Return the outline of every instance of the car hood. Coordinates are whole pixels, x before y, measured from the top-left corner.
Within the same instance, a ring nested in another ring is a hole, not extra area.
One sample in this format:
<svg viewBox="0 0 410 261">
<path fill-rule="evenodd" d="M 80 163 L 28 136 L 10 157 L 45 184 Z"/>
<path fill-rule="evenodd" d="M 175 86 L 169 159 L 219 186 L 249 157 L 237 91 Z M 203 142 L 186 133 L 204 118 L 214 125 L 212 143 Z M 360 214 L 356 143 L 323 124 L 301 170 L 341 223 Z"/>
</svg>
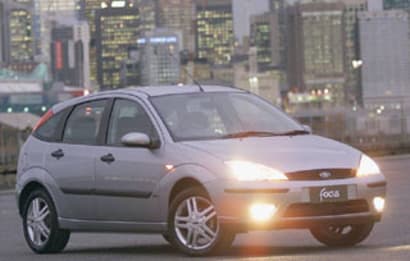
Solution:
<svg viewBox="0 0 410 261">
<path fill-rule="evenodd" d="M 182 144 L 200 152 L 209 154 L 223 161 L 234 160 L 244 160 L 262 164 L 284 172 L 290 172 L 317 169 L 346 168 L 353 169 L 357 168 L 361 157 L 361 152 L 351 147 L 329 139 L 313 135 L 301 135 L 297 136 L 275 137 L 255 137 L 239 139 L 214 140 L 210 141 L 195 141 L 183 142 Z"/>
</svg>

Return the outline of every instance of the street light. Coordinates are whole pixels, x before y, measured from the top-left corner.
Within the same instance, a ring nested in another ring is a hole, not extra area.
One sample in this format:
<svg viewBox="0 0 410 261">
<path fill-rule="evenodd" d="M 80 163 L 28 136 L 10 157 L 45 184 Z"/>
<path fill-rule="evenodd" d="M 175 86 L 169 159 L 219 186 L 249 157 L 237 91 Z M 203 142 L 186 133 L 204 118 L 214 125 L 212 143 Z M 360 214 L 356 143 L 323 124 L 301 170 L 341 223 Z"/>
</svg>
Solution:
<svg viewBox="0 0 410 261">
<path fill-rule="evenodd" d="M 250 87 L 252 92 L 256 94 L 259 94 L 259 81 L 258 77 L 254 76 L 252 77 L 250 77 L 249 80 Z"/>
<path fill-rule="evenodd" d="M 353 68 L 356 69 L 360 68 L 363 64 L 363 61 L 361 60 L 353 60 L 352 63 Z"/>
</svg>

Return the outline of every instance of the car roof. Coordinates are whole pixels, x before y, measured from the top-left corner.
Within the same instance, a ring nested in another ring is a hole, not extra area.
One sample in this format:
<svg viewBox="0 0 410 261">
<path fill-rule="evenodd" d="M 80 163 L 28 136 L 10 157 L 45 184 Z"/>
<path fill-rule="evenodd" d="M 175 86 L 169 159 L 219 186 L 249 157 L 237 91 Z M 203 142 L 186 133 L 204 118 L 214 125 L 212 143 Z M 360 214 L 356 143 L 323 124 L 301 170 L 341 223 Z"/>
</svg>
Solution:
<svg viewBox="0 0 410 261">
<path fill-rule="evenodd" d="M 139 87 L 131 87 L 123 90 L 126 91 L 133 92 L 135 91 L 144 93 L 149 96 L 160 96 L 176 94 L 196 93 L 201 92 L 200 87 L 196 85 L 183 85 L 179 86 L 161 86 Z M 212 85 L 205 85 L 201 86 L 204 92 L 244 92 L 244 90 L 239 89 L 231 87 L 220 86 Z"/>
<path fill-rule="evenodd" d="M 122 95 L 126 94 L 130 95 L 139 96 L 154 97 L 170 95 L 182 94 L 201 93 L 200 87 L 196 85 L 184 85 L 180 86 L 174 85 L 172 86 L 161 86 L 139 87 L 130 87 L 122 89 L 113 90 L 98 92 L 98 93 L 76 98 L 60 103 L 56 105 L 52 108 L 55 113 L 60 111 L 68 107 L 95 98 L 102 97 L 115 97 L 115 95 Z M 219 86 L 215 85 L 205 85 L 201 86 L 202 90 L 207 93 L 224 92 L 247 92 L 244 90 L 232 87 Z"/>
</svg>

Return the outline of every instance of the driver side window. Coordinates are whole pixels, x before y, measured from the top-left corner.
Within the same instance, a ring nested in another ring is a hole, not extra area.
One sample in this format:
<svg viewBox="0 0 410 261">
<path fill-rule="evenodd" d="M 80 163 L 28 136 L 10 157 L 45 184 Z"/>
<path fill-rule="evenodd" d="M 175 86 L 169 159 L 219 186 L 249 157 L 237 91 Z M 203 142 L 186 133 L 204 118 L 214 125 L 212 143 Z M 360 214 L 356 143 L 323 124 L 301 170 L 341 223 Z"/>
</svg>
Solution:
<svg viewBox="0 0 410 261">
<path fill-rule="evenodd" d="M 144 133 L 151 137 L 153 137 L 155 134 L 154 128 L 150 119 L 143 108 L 140 105 L 133 101 L 122 99 L 116 99 L 114 105 L 110 119 L 107 140 L 107 145 L 121 146 L 121 138 L 125 135 L 134 132 Z"/>
</svg>

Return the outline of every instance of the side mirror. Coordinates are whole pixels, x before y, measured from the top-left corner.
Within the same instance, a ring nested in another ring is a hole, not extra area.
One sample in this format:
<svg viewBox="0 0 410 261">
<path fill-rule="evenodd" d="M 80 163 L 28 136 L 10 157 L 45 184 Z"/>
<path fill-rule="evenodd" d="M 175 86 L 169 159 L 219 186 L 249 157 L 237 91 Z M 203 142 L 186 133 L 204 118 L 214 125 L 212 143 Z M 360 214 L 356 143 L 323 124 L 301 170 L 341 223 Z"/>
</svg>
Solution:
<svg viewBox="0 0 410 261">
<path fill-rule="evenodd" d="M 303 129 L 307 132 L 311 134 L 313 133 L 313 131 L 311 127 L 312 126 L 307 125 L 303 125 Z"/>
<path fill-rule="evenodd" d="M 121 143 L 126 146 L 129 147 L 143 147 L 152 149 L 160 147 L 159 146 L 159 142 L 155 141 L 152 140 L 147 134 L 143 133 L 136 132 L 132 132 L 125 135 L 121 138 Z"/>
</svg>

